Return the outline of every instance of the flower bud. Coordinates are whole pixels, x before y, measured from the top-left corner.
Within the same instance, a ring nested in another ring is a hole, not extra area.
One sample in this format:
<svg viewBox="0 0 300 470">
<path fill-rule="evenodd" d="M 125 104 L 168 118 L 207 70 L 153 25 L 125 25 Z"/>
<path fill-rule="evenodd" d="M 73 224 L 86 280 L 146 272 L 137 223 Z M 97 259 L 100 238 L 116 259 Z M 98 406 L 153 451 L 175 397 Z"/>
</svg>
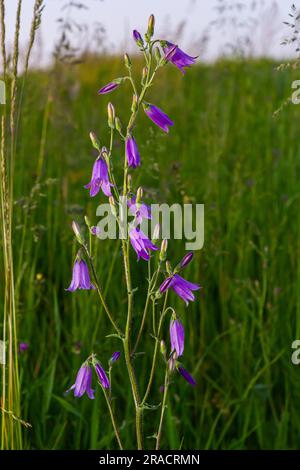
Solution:
<svg viewBox="0 0 300 470">
<path fill-rule="evenodd" d="M 172 270 L 171 265 L 169 261 L 166 262 L 166 267 L 167 273 L 171 275 L 172 274 Z"/>
<path fill-rule="evenodd" d="M 167 239 L 164 239 L 161 244 L 160 257 L 159 256 L 160 260 L 161 261 L 165 261 L 166 259 L 167 249 L 168 243 Z"/>
<path fill-rule="evenodd" d="M 144 67 L 142 71 L 142 84 L 145 84 L 147 79 L 148 73 L 148 68 L 146 67 Z"/>
<path fill-rule="evenodd" d="M 176 353 L 172 353 L 170 357 L 168 363 L 170 373 L 171 372 L 173 372 L 175 370 L 176 366 Z"/>
<path fill-rule="evenodd" d="M 157 62 L 158 63 L 159 63 L 161 59 L 161 52 L 159 48 L 157 46 L 155 49 L 154 56 L 155 54 L 155 58 Z"/>
<path fill-rule="evenodd" d="M 183 268 L 187 266 L 192 260 L 194 254 L 192 253 L 194 252 L 190 252 L 186 254 L 183 258 L 180 263 L 180 268 Z"/>
<path fill-rule="evenodd" d="M 143 191 L 142 187 L 139 187 L 137 191 L 136 202 L 136 204 L 140 204 L 141 200 L 143 196 Z"/>
<path fill-rule="evenodd" d="M 154 33 L 155 19 L 154 15 L 152 13 L 149 18 L 148 23 L 147 36 L 150 40 L 151 39 Z"/>
<path fill-rule="evenodd" d="M 72 228 L 76 238 L 78 242 L 82 245 L 83 245 L 85 241 L 84 240 L 83 236 L 82 236 L 80 228 L 78 223 L 74 221 L 72 221 Z"/>
<path fill-rule="evenodd" d="M 144 43 L 141 35 L 137 30 L 134 30 L 133 33 L 133 37 L 137 45 L 142 48 Z"/>
<path fill-rule="evenodd" d="M 152 236 L 152 240 L 158 240 L 160 237 L 160 225 L 161 224 L 157 223 L 154 228 L 153 234 Z"/>
<path fill-rule="evenodd" d="M 160 345 L 160 351 L 164 358 L 166 359 L 166 345 L 164 340 L 161 340 Z"/>
<path fill-rule="evenodd" d="M 115 351 L 117 352 L 114 352 L 109 360 L 109 366 L 111 367 L 115 361 L 116 362 L 119 358 L 121 353 L 119 351 Z"/>
<path fill-rule="evenodd" d="M 117 118 L 116 116 L 115 121 L 115 126 L 117 130 L 121 135 L 122 132 L 122 124 L 118 116 Z"/>
<path fill-rule="evenodd" d="M 129 192 L 131 191 L 132 187 L 132 178 L 130 174 L 128 174 L 127 179 L 127 188 Z"/>
<path fill-rule="evenodd" d="M 91 131 L 89 135 L 93 146 L 96 150 L 101 151 L 99 150 L 100 148 L 100 143 L 95 133 Z"/>
<path fill-rule="evenodd" d="M 108 115 L 108 123 L 109 127 L 113 129 L 115 124 L 114 125 L 115 117 L 115 110 L 113 105 L 109 101 L 107 109 Z"/>
<path fill-rule="evenodd" d="M 129 56 L 126 52 L 124 56 L 124 61 L 126 68 L 130 69 L 132 64 L 131 65 L 131 61 Z"/>
<path fill-rule="evenodd" d="M 88 217 L 86 216 L 84 216 L 84 220 L 86 225 L 87 225 L 88 228 L 90 228 L 90 221 Z"/>
<path fill-rule="evenodd" d="M 132 99 L 132 103 L 131 110 L 133 113 L 137 111 L 138 103 L 138 96 L 135 94 L 134 94 Z"/>
</svg>

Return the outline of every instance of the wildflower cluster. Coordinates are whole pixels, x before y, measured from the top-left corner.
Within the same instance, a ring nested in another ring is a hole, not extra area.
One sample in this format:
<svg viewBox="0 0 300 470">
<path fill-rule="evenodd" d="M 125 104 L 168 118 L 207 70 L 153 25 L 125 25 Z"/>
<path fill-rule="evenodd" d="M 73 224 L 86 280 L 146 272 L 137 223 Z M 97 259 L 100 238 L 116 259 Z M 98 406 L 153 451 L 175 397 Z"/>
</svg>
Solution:
<svg viewBox="0 0 300 470">
<path fill-rule="evenodd" d="M 187 304 L 195 299 L 194 292 L 201 287 L 184 279 L 179 273 L 192 261 L 193 253 L 187 253 L 173 270 L 167 258 L 167 240 L 162 240 L 160 247 L 156 244 L 159 237 L 159 226 L 157 226 L 151 240 L 141 229 L 142 220 L 152 218 L 150 206 L 143 202 L 143 191 L 141 187 L 134 191 L 131 177 L 143 163 L 138 141 L 135 136 L 136 122 L 140 109 L 159 128 L 167 134 L 174 125 L 172 119 L 156 105 L 145 100 L 146 96 L 159 69 L 171 63 L 184 74 L 186 69 L 195 63 L 196 57 L 189 56 L 176 45 L 166 40 L 153 39 L 154 29 L 154 18 L 152 14 L 149 19 L 147 32 L 144 37 L 137 30 L 133 30 L 133 39 L 145 58 L 145 66 L 142 72 L 140 87 L 136 84 L 132 74 L 132 63 L 127 53 L 124 57 L 126 75 L 113 80 L 99 89 L 98 94 L 105 95 L 114 92 L 128 81 L 132 90 L 132 99 L 131 114 L 125 131 L 112 103 L 108 103 L 108 124 L 110 135 L 110 142 L 108 146 L 101 146 L 97 136 L 91 131 L 90 136 L 92 144 L 99 154 L 94 163 L 90 182 L 85 186 L 91 197 L 97 196 L 101 190 L 104 196 L 108 198 L 112 213 L 121 228 L 119 202 L 121 197 L 125 200 L 133 219 L 128 225 L 129 239 L 123 236 L 121 240 L 128 300 L 127 305 L 127 319 L 115 318 L 103 294 L 91 251 L 91 242 L 86 241 L 84 232 L 77 222 L 73 222 L 73 230 L 80 247 L 74 263 L 72 281 L 67 290 L 73 292 L 78 289 L 95 290 L 114 331 L 113 336 L 119 338 L 123 345 L 125 362 L 131 387 L 135 412 L 137 447 L 143 449 L 142 417 L 143 411 L 147 406 L 147 400 L 152 388 L 158 358 L 159 344 L 166 364 L 165 381 L 163 388 L 163 400 L 159 427 L 156 437 L 156 448 L 159 448 L 166 400 L 171 374 L 176 371 L 193 386 L 197 383 L 178 361 L 184 351 L 184 327 L 174 309 L 168 306 L 168 294 L 170 289 Z M 73 390 L 76 397 L 81 397 L 86 393 L 90 399 L 95 398 L 92 386 L 93 369 L 104 393 L 109 410 L 118 444 L 122 448 L 121 438 L 111 405 L 111 371 L 113 364 L 120 358 L 120 352 L 115 352 L 109 361 L 109 370 L 106 372 L 94 353 L 81 365 L 74 384 L 68 391 Z M 151 302 L 154 310 L 159 310 L 158 319 L 153 321 L 153 335 L 155 342 L 151 369 L 145 392 L 141 393 L 134 366 L 133 359 L 139 347 Z M 135 293 L 131 279 L 131 260 L 130 245 L 137 256 L 137 261 L 142 260 L 148 263 L 148 289 L 143 313 L 139 316 L 133 306 Z M 113 170 L 113 161 L 116 157 L 113 146 L 115 139 L 119 139 L 124 147 L 124 165 L 123 184 L 117 183 Z M 162 339 L 164 320 L 170 314 L 170 352 L 167 356 L 165 343 Z M 89 220 L 84 218 L 90 234 L 98 236 L 99 230 L 97 226 L 91 226 Z M 159 287 L 159 280 L 163 274 L 165 278 Z M 139 333 L 133 338 L 136 329 Z"/>
</svg>

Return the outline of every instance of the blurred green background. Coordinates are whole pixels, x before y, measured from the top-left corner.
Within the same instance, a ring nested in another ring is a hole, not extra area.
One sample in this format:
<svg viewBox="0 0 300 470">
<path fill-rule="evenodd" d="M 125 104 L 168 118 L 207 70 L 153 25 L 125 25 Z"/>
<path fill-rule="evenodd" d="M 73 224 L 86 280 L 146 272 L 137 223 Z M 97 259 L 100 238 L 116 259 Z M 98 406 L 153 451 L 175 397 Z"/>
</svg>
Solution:
<svg viewBox="0 0 300 470">
<path fill-rule="evenodd" d="M 299 447 L 298 432 L 300 421 L 300 381 L 298 368 L 291 364 L 291 342 L 300 337 L 299 190 L 300 165 L 299 114 L 298 106 L 288 105 L 276 119 L 272 114 L 289 95 L 293 72 L 275 70 L 274 62 L 262 60 L 220 60 L 215 65 L 197 65 L 184 76 L 172 66 L 164 68 L 147 98 L 161 108 L 176 122 L 169 135 L 165 135 L 141 113 L 135 133 L 142 159 L 142 167 L 133 173 L 134 182 L 145 188 L 145 202 L 196 202 L 205 204 L 205 244 L 185 273 L 186 278 L 203 286 L 195 302 L 187 307 L 171 293 L 170 300 L 186 327 L 186 346 L 182 362 L 198 381 L 194 390 L 177 374 L 170 389 L 162 449 L 282 449 Z M 105 365 L 113 351 L 122 348 L 117 339 L 104 337 L 111 331 L 94 292 L 78 291 L 72 294 L 63 290 L 69 285 L 74 257 L 77 249 L 71 228 L 72 219 L 82 223 L 86 213 L 94 224 L 97 204 L 106 200 L 102 194 L 91 200 L 83 187 L 89 180 L 94 157 L 88 134 L 94 129 L 104 146 L 110 142 L 106 122 L 106 104 L 111 99 L 122 121 L 126 123 L 132 92 L 127 84 L 108 97 L 98 97 L 97 89 L 124 72 L 121 60 L 107 57 L 98 59 L 90 57 L 82 64 L 71 66 L 58 65 L 44 72 L 31 72 L 26 83 L 19 127 L 15 176 L 15 225 L 14 240 L 19 328 L 19 340 L 29 342 L 29 349 L 20 355 L 22 419 L 31 423 L 32 429 L 24 429 L 24 447 L 32 449 L 114 449 L 116 444 L 103 397 L 98 388 L 94 402 L 86 398 L 78 399 L 63 393 L 74 381 L 76 372 L 83 360 L 93 351 Z M 100 280 L 108 302 L 120 324 L 125 324 L 126 300 L 119 242 L 95 240 L 95 258 Z M 113 370 L 114 405 L 126 448 L 135 446 L 133 409 L 124 359 L 122 355 Z M 135 361 L 140 388 L 145 389 L 154 343 L 149 323 Z M 134 286 L 140 287 L 135 299 L 134 326 L 136 331 L 143 307 L 142 298 L 147 285 L 141 279 L 147 275 L 145 261 L 137 262 L 133 252 Z M 148 410 L 143 417 L 147 448 L 154 446 L 151 437 L 159 423 L 159 410 Z M 183 241 L 175 240 L 169 242 L 168 257 L 172 263 L 179 261 L 185 252 Z M 163 380 L 163 363 L 160 359 L 150 404 L 157 405 L 161 399 L 159 388 Z M 113 158 L 117 174 L 120 179 L 124 150 L 117 139 Z M 138 59 L 133 68 L 137 74 L 141 67 Z M 163 334 L 168 342 L 168 325 Z"/>
</svg>

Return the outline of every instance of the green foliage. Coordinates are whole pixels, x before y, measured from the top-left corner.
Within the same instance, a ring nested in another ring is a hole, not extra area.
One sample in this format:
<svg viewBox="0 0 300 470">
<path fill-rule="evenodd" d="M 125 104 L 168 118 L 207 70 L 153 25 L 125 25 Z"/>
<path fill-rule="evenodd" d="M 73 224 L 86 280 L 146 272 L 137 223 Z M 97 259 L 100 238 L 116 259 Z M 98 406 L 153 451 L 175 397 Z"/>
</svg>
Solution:
<svg viewBox="0 0 300 470">
<path fill-rule="evenodd" d="M 288 105 L 276 120 L 272 115 L 290 91 L 293 71 L 275 72 L 272 62 L 220 62 L 212 66 L 198 66 L 189 71 L 188 81 L 177 71 L 165 68 L 147 99 L 163 109 L 176 123 L 167 137 L 141 115 L 135 133 L 143 161 L 138 181 L 145 189 L 145 201 L 205 203 L 205 246 L 186 270 L 186 278 L 203 286 L 197 301 L 186 310 L 183 302 L 172 295 L 172 301 L 185 325 L 187 340 L 183 363 L 197 379 L 197 388 L 191 389 L 178 374 L 170 388 L 162 448 L 206 449 L 282 449 L 298 447 L 300 372 L 290 361 L 292 341 L 300 337 L 299 195 L 300 149 L 298 134 L 299 111 L 295 105 Z M 94 292 L 67 292 L 76 247 L 71 226 L 73 218 L 81 223 L 86 210 L 92 223 L 96 222 L 95 210 L 103 195 L 91 200 L 83 187 L 89 180 L 94 157 L 88 134 L 94 130 L 104 146 L 108 144 L 109 135 L 105 126 L 107 101 L 112 101 L 121 120 L 125 121 L 124 109 L 131 107 L 118 90 L 107 98 L 97 96 L 97 90 L 115 76 L 120 76 L 122 66 L 117 59 L 103 58 L 67 69 L 59 67 L 46 73 L 30 72 L 25 90 L 18 137 L 15 176 L 16 221 L 14 225 L 19 339 L 30 344 L 29 350 L 20 356 L 22 419 L 31 423 L 33 429 L 24 429 L 24 447 L 35 449 L 117 448 L 103 396 L 98 389 L 94 403 L 85 397 L 79 400 L 63 393 L 73 382 L 80 363 L 94 350 L 104 364 L 119 346 L 118 339 L 104 336 L 111 331 Z M 125 321 L 126 302 L 120 248 L 114 241 L 97 241 L 94 253 L 100 280 L 112 311 L 120 324 Z M 129 398 L 129 386 L 122 357 L 113 369 L 113 405 L 116 410 L 122 438 L 127 448 L 134 447 L 133 408 Z M 149 318 L 148 337 L 143 343 L 135 360 L 140 387 L 144 390 L 154 345 Z M 151 436 L 157 430 L 159 413 L 155 408 L 144 413 L 145 436 Z M 169 260 L 178 262 L 184 253 L 184 243 L 176 240 L 169 243 Z M 148 403 L 155 406 L 161 401 L 162 365 Z M 133 282 L 142 293 L 141 274 L 146 275 L 146 264 L 141 261 L 136 265 Z M 121 173 L 123 148 L 113 156 L 117 175 Z M 143 306 L 137 294 L 134 315 L 141 316 Z M 150 447 L 154 439 L 148 438 L 145 444 Z"/>
</svg>

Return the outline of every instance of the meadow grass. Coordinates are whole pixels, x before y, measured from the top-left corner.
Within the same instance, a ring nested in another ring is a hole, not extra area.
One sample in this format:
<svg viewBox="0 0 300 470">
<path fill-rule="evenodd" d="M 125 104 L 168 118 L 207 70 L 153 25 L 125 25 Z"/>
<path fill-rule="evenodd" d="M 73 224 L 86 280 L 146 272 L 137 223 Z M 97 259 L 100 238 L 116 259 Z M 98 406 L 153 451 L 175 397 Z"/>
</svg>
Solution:
<svg viewBox="0 0 300 470">
<path fill-rule="evenodd" d="M 145 189 L 145 201 L 205 203 L 205 244 L 186 271 L 188 279 L 203 286 L 195 302 L 186 309 L 183 302 L 171 294 L 171 301 L 185 324 L 187 339 L 183 362 L 196 378 L 198 387 L 191 389 L 178 374 L 171 387 L 161 448 L 178 449 L 275 449 L 298 448 L 300 373 L 291 363 L 291 342 L 300 337 L 299 195 L 300 155 L 297 106 L 286 107 L 277 120 L 271 116 L 290 92 L 291 71 L 276 72 L 274 62 L 260 61 L 222 61 L 210 66 L 195 66 L 184 79 L 180 73 L 165 67 L 147 99 L 166 111 L 176 123 L 169 136 L 164 135 L 141 116 L 135 134 L 141 152 L 142 166 L 137 178 Z M 17 140 L 14 176 L 15 214 L 13 240 L 14 245 L 18 339 L 29 343 L 29 351 L 20 355 L 21 418 L 33 426 L 23 429 L 23 447 L 29 449 L 109 449 L 117 447 L 103 397 L 98 389 L 94 403 L 85 397 L 79 400 L 63 393 L 74 381 L 76 370 L 93 350 L 105 365 L 112 352 L 120 347 L 117 339 L 104 337 L 111 330 L 94 292 L 77 292 L 72 295 L 64 290 L 69 285 L 73 260 L 77 249 L 71 228 L 73 218 L 81 223 L 86 212 L 94 224 L 96 207 L 102 196 L 91 200 L 83 187 L 89 180 L 94 157 L 88 135 L 91 129 L 97 133 L 103 145 L 107 145 L 109 137 L 105 123 L 108 98 L 97 96 L 97 89 L 122 73 L 122 64 L 117 58 L 88 58 L 83 64 L 69 68 L 59 65 L 45 72 L 31 71 L 24 88 Z M 120 246 L 115 241 L 97 241 L 94 250 L 99 277 L 108 302 L 120 324 L 125 323 L 126 300 Z M 129 384 L 122 357 L 113 371 L 114 404 L 126 449 L 135 446 L 133 405 L 129 399 Z M 154 343 L 148 317 L 147 338 L 141 343 L 135 363 L 141 388 L 145 389 Z M 147 288 L 140 284 L 141 274 L 146 275 L 146 263 L 136 263 L 133 252 L 134 284 L 139 287 L 134 312 L 136 318 L 142 315 L 141 293 Z M 144 412 L 144 428 L 147 448 L 153 447 L 153 425 L 159 422 L 159 409 Z M 109 97 L 124 123 L 129 104 L 123 94 L 117 91 Z M 185 250 L 183 241 L 175 240 L 169 243 L 169 259 L 179 261 Z M 149 402 L 156 406 L 162 399 L 159 389 L 163 379 L 161 366 Z M 121 176 L 122 146 L 114 155 L 116 174 Z"/>
</svg>

